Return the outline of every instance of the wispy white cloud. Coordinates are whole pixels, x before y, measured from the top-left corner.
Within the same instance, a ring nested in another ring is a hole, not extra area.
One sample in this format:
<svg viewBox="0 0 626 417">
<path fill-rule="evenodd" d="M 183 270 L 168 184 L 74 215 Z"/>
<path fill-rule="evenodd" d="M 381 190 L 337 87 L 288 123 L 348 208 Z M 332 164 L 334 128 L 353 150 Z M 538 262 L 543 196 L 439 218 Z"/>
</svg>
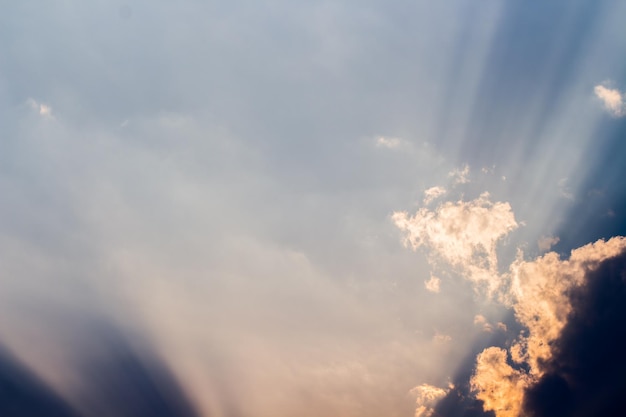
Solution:
<svg viewBox="0 0 626 417">
<path fill-rule="evenodd" d="M 621 117 L 626 116 L 626 94 L 616 89 L 609 88 L 604 85 L 596 85 L 594 89 L 595 94 L 603 103 L 605 110 L 615 117 Z"/>
<path fill-rule="evenodd" d="M 601 262 L 626 250 L 626 238 L 618 237 L 586 245 L 572 251 L 570 257 L 564 260 L 554 251 L 532 260 L 525 260 L 523 252 L 519 248 L 517 259 L 511 263 L 506 272 L 499 272 L 496 248 L 499 241 L 518 226 L 511 206 L 505 202 L 492 202 L 487 192 L 476 199 L 468 201 L 461 200 L 442 203 L 434 209 L 421 208 L 412 216 L 405 212 L 395 212 L 392 217 L 397 227 L 404 232 L 404 244 L 414 250 L 423 247 L 430 251 L 429 257 L 443 261 L 456 268 L 479 289 L 486 289 L 487 296 L 498 295 L 498 300 L 514 311 L 517 322 L 525 329 L 508 349 L 493 347 L 484 350 L 477 358 L 475 371 L 470 382 L 477 398 L 483 401 L 485 410 L 494 411 L 497 417 L 519 417 L 526 388 L 540 378 L 545 370 L 540 365 L 550 358 L 552 343 L 559 337 L 571 311 L 569 296 L 571 290 L 583 283 L 586 274 L 597 267 Z M 504 323 L 491 324 L 484 315 L 474 316 L 474 325 L 487 332 L 508 330 Z M 558 237 L 544 235 L 538 242 L 540 249 L 546 251 L 559 241 Z M 418 408 L 421 413 L 428 413 L 429 407 Z M 427 288 L 436 282 L 432 279 L 425 282 Z"/>
</svg>

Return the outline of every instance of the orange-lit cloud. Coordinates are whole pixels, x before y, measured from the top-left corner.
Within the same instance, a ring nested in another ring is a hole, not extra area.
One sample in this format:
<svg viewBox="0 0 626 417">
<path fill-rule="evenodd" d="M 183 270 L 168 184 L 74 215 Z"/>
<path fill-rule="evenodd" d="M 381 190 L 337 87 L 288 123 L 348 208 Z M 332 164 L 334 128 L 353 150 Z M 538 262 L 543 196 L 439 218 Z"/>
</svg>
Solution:
<svg viewBox="0 0 626 417">
<path fill-rule="evenodd" d="M 514 346 L 514 352 L 519 352 L 520 358 L 529 364 L 531 375 L 541 375 L 540 362 L 550 356 L 550 343 L 558 337 L 571 310 L 568 294 L 571 289 L 582 284 L 587 273 L 596 268 L 604 260 L 616 256 L 626 249 L 626 238 L 616 237 L 607 241 L 601 240 L 572 251 L 569 259 L 562 261 L 557 253 L 551 252 L 532 261 L 517 260 L 511 267 L 511 295 L 516 318 L 524 326 L 528 329 L 528 336 L 521 338 L 518 345 Z"/>
<path fill-rule="evenodd" d="M 478 355 L 476 362 L 476 370 L 470 381 L 471 389 L 477 392 L 476 397 L 484 402 L 484 409 L 494 411 L 497 417 L 518 417 L 522 406 L 524 391 L 530 380 L 529 376 L 522 372 L 511 367 L 507 362 L 507 352 L 503 349 L 491 346 Z"/>
<path fill-rule="evenodd" d="M 505 273 L 499 273 L 496 248 L 501 239 L 518 227 L 511 206 L 506 202 L 492 202 L 488 193 L 484 193 L 476 199 L 468 201 L 461 200 L 441 203 L 435 209 L 421 208 L 412 216 L 405 212 L 395 212 L 392 217 L 396 226 L 404 232 L 404 244 L 414 250 L 423 247 L 430 251 L 430 260 L 441 260 L 457 269 L 480 290 L 485 290 L 488 296 L 498 295 L 497 299 L 513 310 L 516 320 L 525 328 L 508 350 L 495 347 L 485 349 L 477 358 L 475 371 L 470 381 L 477 398 L 483 401 L 485 411 L 495 411 L 497 417 L 518 417 L 521 411 L 525 389 L 540 378 L 544 371 L 542 364 L 552 356 L 551 345 L 559 337 L 571 311 L 569 296 L 571 290 L 584 282 L 585 276 L 602 262 L 626 250 L 626 238 L 617 237 L 606 241 L 600 240 L 572 251 L 569 259 L 562 259 L 556 252 L 550 252 L 533 260 L 525 260 L 522 250 L 518 250 L 518 256 Z M 505 323 L 492 324 L 481 314 L 474 317 L 474 324 L 486 332 L 507 331 Z M 544 236 L 538 242 L 540 249 L 546 251 L 560 240 L 556 237 Z M 425 284 L 430 291 L 437 292 L 440 281 L 432 276 Z M 429 415 L 429 406 L 421 405 L 418 412 L 425 416 Z"/>
<path fill-rule="evenodd" d="M 427 384 L 423 384 L 418 386 L 417 386 L 410 390 L 411 395 L 415 396 L 416 406 L 415 417 L 429 417 L 433 415 L 435 405 L 440 400 L 449 392 L 449 389 L 445 389 Z"/>
<path fill-rule="evenodd" d="M 526 332 L 518 338 L 508 351 L 494 347 L 484 350 L 477 358 L 476 369 L 471 381 L 472 387 L 477 393 L 477 398 L 484 401 L 484 408 L 495 412 L 497 417 L 515 417 L 519 415 L 525 387 L 539 379 L 545 371 L 540 365 L 552 357 L 551 345 L 560 335 L 567 321 L 572 307 L 568 296 L 572 289 L 583 284 L 586 274 L 596 269 L 603 261 L 618 255 L 626 250 L 626 237 L 615 237 L 607 241 L 601 240 L 573 250 L 569 259 L 562 260 L 557 253 L 551 252 L 532 261 L 525 261 L 520 258 L 511 265 L 509 274 L 510 282 L 509 300 L 519 323 L 525 327 Z M 528 371 L 516 370 L 507 362 L 507 355 L 513 363 L 523 364 Z M 477 316 L 474 323 L 483 324 L 485 319 Z"/>
</svg>

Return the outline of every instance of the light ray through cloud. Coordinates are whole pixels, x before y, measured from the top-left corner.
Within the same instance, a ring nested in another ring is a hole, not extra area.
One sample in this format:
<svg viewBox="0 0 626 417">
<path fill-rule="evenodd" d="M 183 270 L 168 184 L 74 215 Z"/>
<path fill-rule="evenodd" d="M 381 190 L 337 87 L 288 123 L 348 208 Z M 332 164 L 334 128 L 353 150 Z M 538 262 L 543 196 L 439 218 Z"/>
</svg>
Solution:
<svg viewBox="0 0 626 417">
<path fill-rule="evenodd" d="M 536 2 L 452 0 L 448 2 L 355 1 L 321 2 L 137 1 L 117 4 L 71 0 L 58 4 L 7 2 L 0 14 L 0 330 L 0 385 L 14 387 L 13 397 L 0 392 L 0 415 L 10 417 L 41 415 L 68 417 L 134 416 L 265 417 L 484 415 L 489 409 L 498 416 L 552 415 L 543 398 L 555 387 L 576 396 L 562 410 L 598 403 L 592 387 L 615 383 L 588 379 L 573 347 L 590 333 L 586 321 L 609 326 L 591 313 L 605 299 L 610 320 L 622 312 L 604 290 L 618 294 L 626 219 L 623 158 L 626 4 L 607 0 Z M 600 335 L 622 347 L 607 330 Z"/>
</svg>

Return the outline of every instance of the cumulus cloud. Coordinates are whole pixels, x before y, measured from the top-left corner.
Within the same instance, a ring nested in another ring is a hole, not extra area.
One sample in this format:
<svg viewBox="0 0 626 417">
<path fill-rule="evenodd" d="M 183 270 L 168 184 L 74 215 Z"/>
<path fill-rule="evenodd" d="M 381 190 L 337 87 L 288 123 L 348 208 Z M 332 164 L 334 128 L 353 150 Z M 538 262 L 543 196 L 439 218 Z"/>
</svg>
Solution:
<svg viewBox="0 0 626 417">
<path fill-rule="evenodd" d="M 418 386 L 417 386 L 410 390 L 411 395 L 415 396 L 415 399 L 417 407 L 415 413 L 415 417 L 432 417 L 436 403 L 446 395 L 449 391 L 449 389 L 445 389 L 427 384 L 423 384 Z"/>
<path fill-rule="evenodd" d="M 463 275 L 480 286 L 485 287 L 489 295 L 494 294 L 502 285 L 497 263 L 496 247 L 499 241 L 518 226 L 510 205 L 505 202 L 492 202 L 488 193 L 483 193 L 476 199 L 468 201 L 445 202 L 433 210 L 421 207 L 412 217 L 406 212 L 395 212 L 392 216 L 395 225 L 405 233 L 404 244 L 414 250 L 424 246 L 431 250 L 434 255 L 460 270 Z"/>
<path fill-rule="evenodd" d="M 596 85 L 594 89 L 595 94 L 603 103 L 605 110 L 615 117 L 622 117 L 626 115 L 626 111 L 625 94 L 617 89 L 608 88 L 604 85 Z"/>
<path fill-rule="evenodd" d="M 444 187 L 438 186 L 434 186 L 424 191 L 424 198 L 423 203 L 427 205 L 428 204 L 445 194 L 447 191 Z"/>
</svg>

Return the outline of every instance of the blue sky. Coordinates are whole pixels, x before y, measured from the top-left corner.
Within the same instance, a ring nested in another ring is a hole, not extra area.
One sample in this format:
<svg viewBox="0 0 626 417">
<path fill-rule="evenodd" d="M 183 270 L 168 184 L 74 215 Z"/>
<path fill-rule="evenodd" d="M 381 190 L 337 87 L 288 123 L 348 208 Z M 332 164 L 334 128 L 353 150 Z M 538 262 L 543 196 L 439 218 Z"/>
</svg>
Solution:
<svg viewBox="0 0 626 417">
<path fill-rule="evenodd" d="M 624 149 L 626 70 L 625 4 L 615 1 L 370 1 L 185 1 L 66 2 L 2 2 L 0 29 L 0 346 L 81 415 L 102 415 L 102 385 L 94 382 L 87 365 L 108 356 L 118 361 L 121 337 L 147 369 L 154 357 L 201 416 L 429 416 L 459 374 L 472 374 L 476 361 L 466 361 L 494 341 L 510 346 L 518 341 L 529 301 L 517 285 L 534 286 L 515 271 L 547 267 L 539 257 L 552 248 L 565 259 L 574 248 L 625 233 Z M 532 367 L 541 353 L 524 358 L 531 373 L 520 380 L 537 381 L 543 375 Z M 98 336 L 101 326 L 117 329 L 107 351 L 108 336 Z M 567 299 L 554 296 L 552 305 L 569 305 Z M 530 331 L 532 337 L 557 337 Z M 585 248 L 579 257 L 596 256 Z M 620 253 L 607 243 L 606 253 Z"/>
</svg>

